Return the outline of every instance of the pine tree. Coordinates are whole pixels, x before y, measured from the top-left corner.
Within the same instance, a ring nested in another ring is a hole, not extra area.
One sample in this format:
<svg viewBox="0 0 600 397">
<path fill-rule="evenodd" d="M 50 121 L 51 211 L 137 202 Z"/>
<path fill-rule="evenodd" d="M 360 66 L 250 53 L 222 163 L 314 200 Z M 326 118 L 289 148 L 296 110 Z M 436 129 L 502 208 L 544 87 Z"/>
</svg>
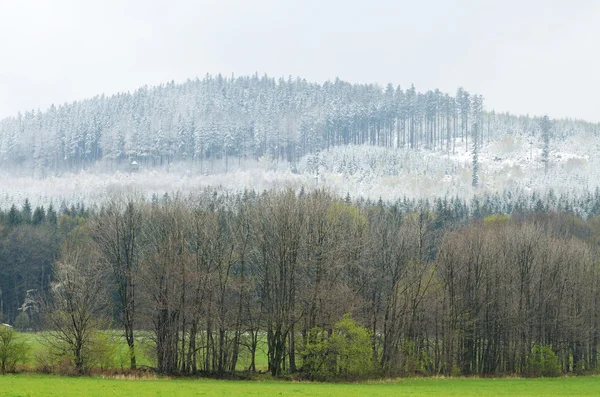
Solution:
<svg viewBox="0 0 600 397">
<path fill-rule="evenodd" d="M 32 217 L 32 209 L 30 203 L 28 199 L 25 199 L 25 201 L 22 208 L 21 214 L 21 218 L 22 222 L 27 224 L 31 223 Z"/>
<path fill-rule="evenodd" d="M 542 160 L 544 163 L 544 167 L 545 173 L 547 173 L 549 164 L 550 138 L 550 132 L 552 127 L 552 123 L 548 116 L 546 114 L 541 118 L 540 125 L 543 141 Z"/>
<path fill-rule="evenodd" d="M 50 204 L 47 211 L 47 214 L 45 219 L 47 224 L 51 225 L 52 226 L 56 226 L 57 222 L 58 219 L 57 214 L 52 204 Z"/>
<path fill-rule="evenodd" d="M 465 145 L 466 151 L 468 151 L 468 129 L 469 115 L 471 107 L 471 103 L 470 94 L 466 91 L 462 91 L 462 97 L 460 98 L 461 110 L 461 124 L 463 129 L 464 127 Z"/>
<path fill-rule="evenodd" d="M 21 224 L 21 214 L 17 209 L 15 205 L 13 204 L 10 209 L 8 215 L 8 222 L 10 226 L 15 226 Z"/>
<path fill-rule="evenodd" d="M 481 115 L 482 111 L 483 101 L 482 96 L 474 95 L 472 103 L 472 126 L 471 131 L 472 135 L 473 155 L 472 162 L 473 166 L 472 185 L 475 187 L 477 187 L 479 183 L 479 160 L 478 162 L 479 150 L 480 134 L 479 134 L 481 123 Z"/>
<path fill-rule="evenodd" d="M 36 208 L 33 214 L 32 220 L 32 224 L 37 225 L 38 225 L 44 222 L 45 218 L 45 213 L 43 205 L 42 207 L 36 207 Z"/>
</svg>

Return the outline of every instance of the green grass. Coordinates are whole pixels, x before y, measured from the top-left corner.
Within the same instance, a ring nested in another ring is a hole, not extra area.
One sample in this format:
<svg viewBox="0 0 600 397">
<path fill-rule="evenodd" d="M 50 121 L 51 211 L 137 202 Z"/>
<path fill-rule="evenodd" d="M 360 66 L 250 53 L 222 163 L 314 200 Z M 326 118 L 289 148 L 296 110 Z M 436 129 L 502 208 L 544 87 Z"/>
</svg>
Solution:
<svg viewBox="0 0 600 397">
<path fill-rule="evenodd" d="M 517 379 L 513 378 L 495 379 L 470 379 L 465 378 L 445 379 L 438 378 L 404 379 L 395 381 L 352 384 L 328 384 L 273 381 L 247 381 L 187 380 L 127 380 L 92 378 L 73 378 L 26 374 L 0 376 L 0 397 L 28 397 L 131 396 L 233 396 L 237 397 L 248 396 L 378 396 L 566 396 L 598 396 L 600 389 L 600 377 L 587 377 L 544 379 Z"/>
</svg>

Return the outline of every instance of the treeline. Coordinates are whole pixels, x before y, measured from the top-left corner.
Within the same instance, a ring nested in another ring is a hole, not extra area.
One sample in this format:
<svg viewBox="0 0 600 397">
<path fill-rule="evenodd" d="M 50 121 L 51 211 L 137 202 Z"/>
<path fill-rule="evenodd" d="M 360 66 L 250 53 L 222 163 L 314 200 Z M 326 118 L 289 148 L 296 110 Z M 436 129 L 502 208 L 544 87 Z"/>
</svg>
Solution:
<svg viewBox="0 0 600 397">
<path fill-rule="evenodd" d="M 114 198 L 92 217 L 74 226 L 64 239 L 60 255 L 53 268 L 53 283 L 40 307 L 40 324 L 63 344 L 80 348 L 65 349 L 80 372 L 87 370 L 86 351 L 92 333 L 109 325 L 111 317 L 119 321 L 130 349 L 130 367 L 136 368 L 136 333 L 152 331 L 157 371 L 168 374 L 212 374 L 221 376 L 239 370 L 256 370 L 255 357 L 262 342 L 266 342 L 269 372 L 275 377 L 294 372 L 319 380 L 342 376 L 430 374 L 467 375 L 507 374 L 538 375 L 597 370 L 600 309 L 596 303 L 600 284 L 596 255 L 600 233 L 599 217 L 583 220 L 571 214 L 532 210 L 508 215 L 472 216 L 467 205 L 441 211 L 425 207 L 340 200 L 322 191 L 297 193 L 286 191 L 228 197 L 208 196 L 197 202 L 168 197 L 150 202 Z M 251 358 L 249 368 L 239 368 L 240 355 L 247 352 Z"/>
<path fill-rule="evenodd" d="M 61 244 L 71 231 L 79 224 L 84 222 L 89 215 L 88 211 L 82 203 L 68 207 L 65 203 L 56 208 L 51 204 L 46 208 L 42 206 L 33 207 L 27 198 L 21 207 L 13 205 L 7 210 L 0 209 L 0 322 L 11 324 L 19 324 L 21 328 L 31 328 L 39 318 L 38 308 L 35 304 L 39 297 L 45 295 L 49 289 L 53 278 L 53 264 L 58 258 Z"/>
<path fill-rule="evenodd" d="M 24 303 L 32 298 L 32 294 L 47 294 L 52 275 L 51 265 L 58 258 L 60 246 L 72 230 L 89 219 L 98 216 L 98 209 L 92 205 L 90 210 L 84 203 L 73 204 L 61 203 L 56 207 L 51 203 L 46 207 L 39 205 L 33 206 L 27 198 L 22 204 L 0 209 L 0 321 L 11 324 L 15 323 L 16 317 L 28 306 Z M 348 196 L 343 201 L 362 208 L 367 208 L 377 204 L 392 208 L 403 213 L 425 210 L 435 214 L 437 227 L 454 227 L 465 224 L 474 219 L 482 219 L 491 215 L 509 215 L 517 219 L 528 219 L 532 216 L 554 212 L 567 214 L 577 219 L 587 219 L 600 215 L 600 188 L 593 192 L 586 192 L 580 195 L 558 195 L 551 191 L 544 194 L 527 194 L 523 192 L 507 192 L 475 196 L 469 201 L 456 197 L 447 197 L 432 199 L 401 199 L 393 203 L 375 202 L 363 199 L 355 200 Z M 213 200 L 214 192 L 205 191 L 193 200 L 208 201 Z M 238 198 L 234 195 L 222 197 L 228 207 L 234 208 Z M 151 201 L 157 204 L 168 201 L 170 196 L 159 197 L 154 196 Z M 249 192 L 248 197 L 257 197 L 257 192 Z M 27 316 L 22 315 L 21 319 L 28 320 Z"/>
<path fill-rule="evenodd" d="M 412 86 L 407 88 L 395 87 L 389 84 L 384 88 L 373 84 L 351 84 L 338 79 L 321 84 L 311 83 L 299 78 L 277 79 L 266 76 L 230 77 L 208 75 L 202 79 L 189 80 L 181 84 L 170 83 L 151 88 L 143 87 L 132 93 L 122 93 L 108 97 L 103 95 L 88 100 L 50 107 L 46 112 L 30 111 L 0 121 L 0 163 L 4 169 L 32 170 L 41 175 L 86 169 L 99 162 L 109 169 L 125 169 L 131 160 L 135 160 L 144 166 L 158 166 L 177 161 L 194 162 L 202 172 L 211 170 L 215 160 L 238 161 L 265 156 L 295 163 L 300 157 L 324 149 L 347 144 L 367 144 L 391 147 L 425 148 L 453 153 L 461 148 L 470 150 L 507 134 L 541 138 L 539 119 L 483 111 L 483 98 L 461 88 L 453 95 L 436 90 L 420 93 Z M 554 120 L 553 140 L 579 133 L 598 134 L 599 125 L 576 120 Z"/>
</svg>

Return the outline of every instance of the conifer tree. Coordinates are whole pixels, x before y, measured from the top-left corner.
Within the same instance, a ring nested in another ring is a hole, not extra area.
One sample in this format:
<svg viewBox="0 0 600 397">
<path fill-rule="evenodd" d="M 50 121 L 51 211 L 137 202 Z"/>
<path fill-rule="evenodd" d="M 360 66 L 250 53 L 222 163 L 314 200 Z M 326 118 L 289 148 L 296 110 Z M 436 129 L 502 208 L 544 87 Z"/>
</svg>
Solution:
<svg viewBox="0 0 600 397">
<path fill-rule="evenodd" d="M 27 224 L 31 223 L 32 215 L 32 209 L 30 203 L 28 199 L 25 199 L 25 201 L 22 208 L 21 214 L 21 218 L 22 222 Z"/>
<path fill-rule="evenodd" d="M 547 174 L 549 163 L 549 155 L 550 147 L 549 149 L 550 141 L 550 132 L 552 127 L 552 123 L 548 116 L 544 115 L 540 122 L 540 126 L 542 135 L 543 143 L 542 156 L 542 160 L 544 163 L 544 170 Z"/>
<path fill-rule="evenodd" d="M 32 224 L 37 225 L 38 225 L 44 222 L 45 218 L 45 213 L 43 205 L 42 207 L 36 207 L 32 217 Z"/>
<path fill-rule="evenodd" d="M 483 101 L 482 96 L 474 95 L 472 105 L 472 130 L 471 128 L 473 149 L 472 156 L 473 171 L 472 180 L 472 184 L 475 188 L 479 183 L 479 144 L 480 138 L 479 134 L 481 123 L 481 119 L 482 105 Z"/>
<path fill-rule="evenodd" d="M 17 209 L 15 205 L 13 204 L 10 209 L 8 215 L 8 222 L 10 226 L 15 226 L 21 224 L 22 220 L 21 219 L 21 214 Z"/>
</svg>

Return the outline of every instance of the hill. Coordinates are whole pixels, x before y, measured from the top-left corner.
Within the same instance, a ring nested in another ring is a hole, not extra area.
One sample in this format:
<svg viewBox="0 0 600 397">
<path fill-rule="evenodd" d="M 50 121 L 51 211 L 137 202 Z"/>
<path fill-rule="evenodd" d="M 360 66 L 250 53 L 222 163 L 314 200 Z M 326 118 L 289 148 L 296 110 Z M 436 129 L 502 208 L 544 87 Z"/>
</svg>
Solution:
<svg viewBox="0 0 600 397">
<path fill-rule="evenodd" d="M 474 193 L 519 189 L 544 191 L 551 187 L 560 191 L 594 189 L 597 185 L 595 156 L 600 125 L 577 120 L 552 120 L 548 134 L 542 134 L 541 118 L 503 114 L 484 110 L 483 98 L 459 88 L 454 96 L 439 91 L 417 92 L 414 86 L 407 88 L 350 83 L 338 80 L 317 84 L 299 78 L 277 79 L 266 76 L 230 77 L 209 76 L 179 84 L 172 83 L 107 97 L 103 95 L 88 100 L 55 106 L 45 111 L 26 112 L 0 121 L 0 162 L 2 173 L 0 205 L 20 200 L 25 196 L 43 201 L 59 197 L 76 200 L 101 196 L 114 187 L 129 186 L 160 194 L 172 191 L 187 191 L 208 186 L 238 190 L 246 188 L 261 190 L 276 187 L 326 186 L 341 194 L 378 198 L 421 197 L 446 194 L 468 196 Z M 139 164 L 139 172 L 131 173 L 133 160 Z"/>
</svg>

